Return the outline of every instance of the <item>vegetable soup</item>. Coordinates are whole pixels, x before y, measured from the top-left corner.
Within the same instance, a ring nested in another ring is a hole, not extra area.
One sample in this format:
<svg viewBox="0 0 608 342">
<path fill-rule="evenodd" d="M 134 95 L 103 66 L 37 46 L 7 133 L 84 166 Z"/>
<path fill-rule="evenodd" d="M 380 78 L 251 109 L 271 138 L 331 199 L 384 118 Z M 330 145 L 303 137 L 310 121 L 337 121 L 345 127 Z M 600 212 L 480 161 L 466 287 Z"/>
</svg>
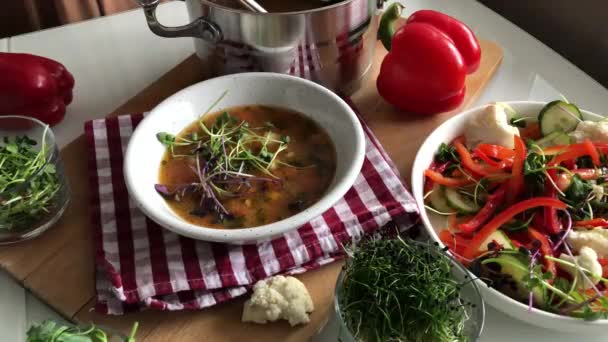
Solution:
<svg viewBox="0 0 608 342">
<path fill-rule="evenodd" d="M 336 167 L 336 154 L 334 146 L 327 133 L 313 121 L 300 113 L 288 109 L 259 105 L 253 105 L 233 108 L 204 116 L 201 120 L 193 123 L 176 136 L 165 133 L 158 133 L 157 138 L 168 147 L 160 166 L 159 179 L 156 189 L 166 200 L 171 209 L 181 218 L 195 225 L 218 228 L 238 228 L 259 226 L 272 223 L 299 213 L 319 200 L 328 189 L 333 180 Z"/>
</svg>

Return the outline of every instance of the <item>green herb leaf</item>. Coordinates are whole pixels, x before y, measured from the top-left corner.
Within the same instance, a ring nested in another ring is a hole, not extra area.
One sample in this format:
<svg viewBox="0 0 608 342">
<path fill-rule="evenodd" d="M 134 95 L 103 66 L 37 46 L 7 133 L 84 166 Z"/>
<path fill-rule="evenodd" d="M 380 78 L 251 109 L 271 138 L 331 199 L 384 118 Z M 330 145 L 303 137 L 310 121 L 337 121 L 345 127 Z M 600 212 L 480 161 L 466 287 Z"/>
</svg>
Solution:
<svg viewBox="0 0 608 342">
<path fill-rule="evenodd" d="M 160 132 L 156 134 L 157 140 L 164 145 L 168 147 L 173 146 L 176 140 L 176 137 L 173 135 L 169 133 L 164 132 Z"/>
<path fill-rule="evenodd" d="M 458 154 L 456 152 L 455 147 L 444 143 L 442 143 L 439 147 L 437 152 L 435 156 L 435 161 L 439 163 L 443 163 L 451 161 L 458 163 L 460 162 Z"/>
<path fill-rule="evenodd" d="M 568 187 L 565 192 L 566 197 L 568 201 L 576 203 L 584 201 L 588 198 L 589 194 L 592 190 L 592 186 L 588 182 L 583 180 L 577 173 L 571 179 L 570 185 Z"/>
</svg>

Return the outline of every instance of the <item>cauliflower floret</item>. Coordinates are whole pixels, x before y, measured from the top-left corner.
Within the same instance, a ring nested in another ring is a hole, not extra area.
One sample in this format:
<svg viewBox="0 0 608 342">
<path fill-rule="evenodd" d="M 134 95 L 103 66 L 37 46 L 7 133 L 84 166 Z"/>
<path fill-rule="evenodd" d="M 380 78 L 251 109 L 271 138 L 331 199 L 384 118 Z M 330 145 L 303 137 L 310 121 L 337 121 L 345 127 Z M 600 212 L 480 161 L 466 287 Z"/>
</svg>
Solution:
<svg viewBox="0 0 608 342">
<path fill-rule="evenodd" d="M 264 324 L 269 321 L 275 321 L 279 319 L 288 320 L 291 326 L 307 323 L 310 321 L 308 314 L 314 310 L 314 306 L 311 298 L 304 284 L 294 277 L 278 275 L 258 282 L 254 285 L 254 291 L 250 299 L 245 302 L 242 318 L 242 322 L 252 322 Z"/>
<path fill-rule="evenodd" d="M 577 263 L 579 267 L 583 268 L 591 272 L 591 275 L 587 274 L 587 278 L 582 277 L 579 273 L 577 287 L 580 289 L 587 289 L 598 283 L 602 274 L 602 267 L 598 260 L 598 255 L 591 247 L 583 246 L 580 250 L 578 256 L 572 256 L 565 254 L 560 255 L 560 259 L 573 263 Z M 560 267 L 574 277 L 577 271 L 575 267 L 560 264 Z M 589 280 L 593 281 L 592 285 Z"/>
<path fill-rule="evenodd" d="M 596 227 L 591 230 L 572 230 L 566 239 L 573 248 L 575 252 L 579 252 L 584 247 L 592 248 L 600 258 L 604 258 L 608 257 L 608 230 L 600 227 Z"/>
<path fill-rule="evenodd" d="M 595 181 L 591 181 L 592 191 L 594 195 L 596 200 L 601 201 L 604 195 L 604 187 L 596 184 Z"/>
<path fill-rule="evenodd" d="M 467 123 L 464 132 L 465 137 L 468 147 L 473 148 L 481 143 L 494 144 L 503 146 L 510 148 L 514 148 L 514 136 L 519 134 L 519 128 L 509 125 L 507 115 L 503 107 L 495 104 L 491 104 L 483 111 L 471 118 Z"/>
<path fill-rule="evenodd" d="M 572 138 L 578 142 L 582 142 L 585 138 L 589 138 L 592 142 L 608 142 L 608 122 L 604 121 L 595 122 L 591 121 L 581 121 L 577 126 L 575 130 L 569 134 Z"/>
</svg>

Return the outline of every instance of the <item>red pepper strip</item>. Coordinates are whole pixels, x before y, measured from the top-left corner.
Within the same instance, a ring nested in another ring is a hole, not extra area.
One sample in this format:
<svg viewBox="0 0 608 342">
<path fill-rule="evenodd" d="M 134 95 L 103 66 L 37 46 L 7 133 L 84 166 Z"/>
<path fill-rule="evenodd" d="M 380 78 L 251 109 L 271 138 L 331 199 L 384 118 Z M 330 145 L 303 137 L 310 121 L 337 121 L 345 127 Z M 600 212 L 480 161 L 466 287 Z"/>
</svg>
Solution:
<svg viewBox="0 0 608 342">
<path fill-rule="evenodd" d="M 430 169 L 439 173 L 443 174 L 443 173 L 451 163 L 452 162 L 447 162 L 438 164 L 434 160 L 429 168 Z M 425 193 L 427 193 L 432 190 L 433 186 L 434 186 L 434 182 L 429 179 L 427 179 L 424 185 L 424 189 Z"/>
<path fill-rule="evenodd" d="M 587 138 L 586 138 L 583 143 L 589 155 L 595 166 L 600 166 L 600 158 L 599 154 L 597 150 L 591 141 Z"/>
<path fill-rule="evenodd" d="M 482 144 L 484 143 L 478 145 L 476 149 L 481 151 L 490 157 L 502 160 L 509 158 L 513 158 L 515 155 L 514 151 L 503 146 L 490 144 Z"/>
<path fill-rule="evenodd" d="M 499 162 L 493 159 L 488 156 L 482 151 L 478 149 L 474 149 L 473 151 L 473 155 L 478 158 L 485 162 L 485 163 L 494 167 L 498 167 L 499 163 Z"/>
<path fill-rule="evenodd" d="M 570 149 L 575 148 L 585 147 L 586 145 L 584 141 L 583 143 L 567 145 L 557 145 L 549 147 L 543 149 L 543 153 L 546 155 L 554 155 L 559 154 L 565 152 Z M 603 153 L 608 152 L 608 143 L 590 143 L 597 149 Z"/>
<path fill-rule="evenodd" d="M 557 145 L 549 147 L 543 148 L 543 154 L 547 155 L 547 156 L 560 154 L 566 151 L 571 147 L 573 146 L 577 146 L 579 144 L 573 144 L 571 145 Z"/>
<path fill-rule="evenodd" d="M 514 158 L 503 159 L 499 164 L 498 167 L 502 169 L 509 168 L 511 168 L 514 160 L 512 159 Z"/>
<path fill-rule="evenodd" d="M 608 227 L 608 220 L 603 218 L 597 218 L 595 219 L 578 221 L 574 222 L 574 226 L 583 226 L 602 227 Z"/>
<path fill-rule="evenodd" d="M 541 233 L 537 230 L 531 227 L 528 227 L 528 232 L 530 239 L 534 240 L 538 240 L 540 243 L 540 252 L 545 256 L 552 256 L 553 252 L 549 241 L 547 238 L 547 236 Z M 546 258 L 542 258 L 545 260 L 543 261 L 545 268 L 545 272 L 551 272 L 554 278 L 557 274 L 557 268 L 555 262 Z"/>
<path fill-rule="evenodd" d="M 506 197 L 507 204 L 512 204 L 523 190 L 524 186 L 524 179 L 523 172 L 524 162 L 526 158 L 526 149 L 524 141 L 518 136 L 514 134 L 514 139 L 515 155 L 512 168 L 511 177 L 509 181 L 509 190 L 507 193 L 507 199 Z"/>
<path fill-rule="evenodd" d="M 548 163 L 549 166 L 553 166 L 558 165 L 565 161 L 574 160 L 580 157 L 588 155 L 592 153 L 586 145 L 582 144 L 573 144 L 575 145 L 570 145 L 566 151 L 556 156 L 553 160 Z"/>
<path fill-rule="evenodd" d="M 496 215 L 495 217 L 479 230 L 468 245 L 464 252 L 463 257 L 467 259 L 473 259 L 476 255 L 482 243 L 493 233 L 515 216 L 525 211 L 536 207 L 547 206 L 562 209 L 566 209 L 566 204 L 554 198 L 540 197 L 529 199 L 517 203 Z"/>
<path fill-rule="evenodd" d="M 513 158 L 506 158 L 500 161 L 497 161 L 478 148 L 477 148 L 473 151 L 475 155 L 486 163 L 498 169 L 502 169 L 509 168 L 512 166 L 513 162 Z"/>
<path fill-rule="evenodd" d="M 435 183 L 449 187 L 458 187 L 466 185 L 473 184 L 476 180 L 468 178 L 464 178 L 444 177 L 441 173 L 428 169 L 425 172 L 425 176 L 432 180 Z"/>
<path fill-rule="evenodd" d="M 506 183 L 499 187 L 494 193 L 489 196 L 487 201 L 478 213 L 470 220 L 468 222 L 459 224 L 458 227 L 461 232 L 469 234 L 474 232 L 481 227 L 484 223 L 488 221 L 498 207 L 502 205 L 505 197 Z"/>
<path fill-rule="evenodd" d="M 476 174 L 483 176 L 496 175 L 502 173 L 502 170 L 491 166 L 492 165 L 482 165 L 475 162 L 467 149 L 461 141 L 457 140 L 453 143 L 456 150 L 460 157 L 462 165 L 469 170 Z"/>
<path fill-rule="evenodd" d="M 448 229 L 440 231 L 439 237 L 443 244 L 445 245 L 458 256 L 463 253 L 465 247 L 469 244 L 470 240 L 466 239 L 462 237 L 457 234 L 451 233 Z"/>
<path fill-rule="evenodd" d="M 591 180 L 596 179 L 602 176 L 603 174 L 601 170 L 594 169 L 590 169 L 577 169 L 569 171 L 573 174 L 579 175 L 580 178 L 584 180 Z M 556 183 L 558 187 L 561 191 L 565 191 L 569 186 L 571 181 L 572 175 L 567 173 L 560 173 L 557 178 Z"/>
<path fill-rule="evenodd" d="M 558 217 L 556 209 L 551 207 L 544 207 L 543 210 L 543 224 L 545 231 L 549 234 L 555 234 L 559 233 L 562 229 L 562 225 Z M 557 198 L 557 191 L 551 182 L 547 181 L 545 184 L 545 196 L 553 198 Z M 557 170 L 553 169 L 549 169 L 547 172 L 549 177 L 555 182 L 557 178 Z"/>
<path fill-rule="evenodd" d="M 536 121 L 532 123 L 528 123 L 525 128 L 519 128 L 520 134 L 522 138 L 535 140 L 541 138 L 542 136 L 539 125 Z"/>
</svg>

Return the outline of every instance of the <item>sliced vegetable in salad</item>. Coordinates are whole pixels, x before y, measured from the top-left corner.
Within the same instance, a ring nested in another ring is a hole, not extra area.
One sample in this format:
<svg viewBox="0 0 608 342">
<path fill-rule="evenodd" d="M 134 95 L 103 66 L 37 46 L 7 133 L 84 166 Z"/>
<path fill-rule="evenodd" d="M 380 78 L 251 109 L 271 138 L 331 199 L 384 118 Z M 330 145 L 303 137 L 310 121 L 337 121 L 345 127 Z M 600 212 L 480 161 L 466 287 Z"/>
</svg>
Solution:
<svg viewBox="0 0 608 342">
<path fill-rule="evenodd" d="M 440 239 L 461 262 L 491 286 L 511 297 L 533 307 L 560 314 L 587 319 L 608 319 L 608 209 L 608 123 L 604 121 L 584 121 L 581 112 L 576 105 L 563 101 L 554 101 L 547 104 L 538 114 L 535 121 L 520 115 L 507 105 L 493 104 L 466 126 L 464 134 L 448 144 L 442 144 L 438 149 L 434 161 L 425 172 L 425 198 L 427 209 L 433 213 L 447 217 L 446 228 L 439 232 Z M 474 132 L 482 128 L 484 133 Z"/>
</svg>

